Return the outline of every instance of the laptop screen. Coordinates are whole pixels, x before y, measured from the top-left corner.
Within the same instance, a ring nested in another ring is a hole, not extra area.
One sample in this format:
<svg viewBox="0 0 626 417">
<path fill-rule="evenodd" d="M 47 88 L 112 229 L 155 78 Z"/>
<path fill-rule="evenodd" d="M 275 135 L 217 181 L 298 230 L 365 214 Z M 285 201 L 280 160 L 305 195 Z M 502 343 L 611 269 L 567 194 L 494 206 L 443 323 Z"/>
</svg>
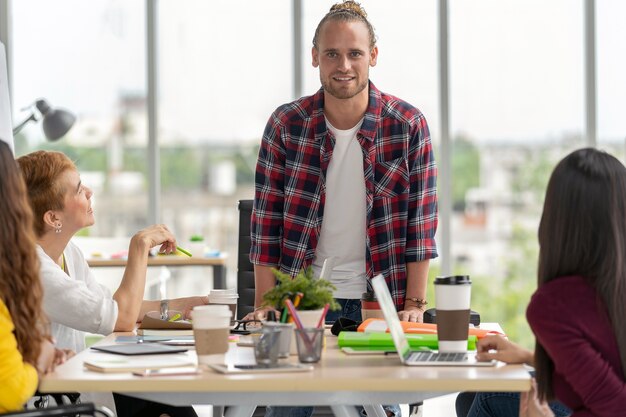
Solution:
<svg viewBox="0 0 626 417">
<path fill-rule="evenodd" d="M 371 282 L 381 309 L 398 353 L 403 362 L 409 355 L 410 353 L 410 346 L 401 326 L 400 321 L 388 288 L 382 273 L 373 278 Z"/>
</svg>

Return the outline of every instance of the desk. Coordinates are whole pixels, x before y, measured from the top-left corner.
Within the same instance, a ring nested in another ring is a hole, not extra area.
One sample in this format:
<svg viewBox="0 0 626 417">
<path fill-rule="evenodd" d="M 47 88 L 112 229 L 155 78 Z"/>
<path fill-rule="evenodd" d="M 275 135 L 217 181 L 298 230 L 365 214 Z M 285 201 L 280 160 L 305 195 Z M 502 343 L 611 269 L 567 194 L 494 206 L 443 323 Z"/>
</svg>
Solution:
<svg viewBox="0 0 626 417">
<path fill-rule="evenodd" d="M 336 415 L 344 417 L 356 416 L 355 404 L 373 405 L 365 408 L 372 410 L 372 416 L 385 412 L 377 404 L 408 404 L 457 391 L 528 391 L 530 387 L 530 376 L 522 365 L 501 365 L 494 367 L 412 367 L 402 366 L 397 355 L 374 355 L 370 356 L 346 355 L 338 349 L 335 336 L 328 335 L 322 359 L 312 372 L 223 375 L 208 370 L 197 376 L 161 377 L 145 378 L 133 376 L 129 373 L 107 374 L 85 371 L 81 363 L 89 357 L 107 355 L 87 349 L 41 379 L 39 391 L 45 393 L 74 391 L 95 392 L 106 392 L 114 390 L 135 397 L 177 405 L 204 404 L 228 406 L 226 417 L 250 417 L 257 405 L 330 405 Z M 238 347 L 232 342 L 226 360 L 232 363 L 254 363 L 252 348 Z M 110 345 L 115 339 L 116 334 L 107 336 L 101 343 Z M 186 353 L 195 359 L 195 350 Z M 287 360 L 295 361 L 297 357 L 293 356 Z"/>
<path fill-rule="evenodd" d="M 160 255 L 148 258 L 148 267 L 157 266 L 173 267 L 194 266 L 209 266 L 213 268 L 213 288 L 220 289 L 226 288 L 226 275 L 225 271 L 226 259 L 225 255 L 206 258 L 198 257 L 191 257 L 175 255 Z M 86 259 L 90 267 L 126 267 L 126 259 L 92 258 Z"/>
</svg>

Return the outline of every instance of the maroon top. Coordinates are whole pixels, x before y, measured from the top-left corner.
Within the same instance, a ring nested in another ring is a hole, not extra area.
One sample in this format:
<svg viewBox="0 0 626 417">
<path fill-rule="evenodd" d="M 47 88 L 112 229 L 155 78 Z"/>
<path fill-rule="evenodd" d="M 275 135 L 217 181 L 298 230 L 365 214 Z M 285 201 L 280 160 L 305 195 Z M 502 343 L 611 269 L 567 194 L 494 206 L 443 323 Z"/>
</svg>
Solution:
<svg viewBox="0 0 626 417">
<path fill-rule="evenodd" d="M 604 304 L 597 296 L 595 290 L 580 276 L 560 277 L 543 285 L 534 294 L 526 312 L 528 321 L 536 337 L 554 362 L 555 368 L 552 378 L 554 392 L 557 399 L 573 410 L 572 417 L 595 416 L 595 417 L 624 415 L 626 407 L 626 385 L 620 359 L 618 346 Z"/>
</svg>

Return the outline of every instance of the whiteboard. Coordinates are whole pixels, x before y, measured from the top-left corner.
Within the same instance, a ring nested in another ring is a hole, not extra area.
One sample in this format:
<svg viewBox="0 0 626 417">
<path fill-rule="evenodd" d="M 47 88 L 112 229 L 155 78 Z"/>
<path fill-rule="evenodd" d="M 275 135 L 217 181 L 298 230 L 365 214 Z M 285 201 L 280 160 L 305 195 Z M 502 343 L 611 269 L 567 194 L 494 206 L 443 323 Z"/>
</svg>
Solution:
<svg viewBox="0 0 626 417">
<path fill-rule="evenodd" d="M 0 41 L 0 140 L 3 140 L 8 143 L 12 151 L 14 152 L 14 145 L 12 131 L 12 120 L 10 103 L 7 65 L 5 49 L 4 45 Z"/>
</svg>

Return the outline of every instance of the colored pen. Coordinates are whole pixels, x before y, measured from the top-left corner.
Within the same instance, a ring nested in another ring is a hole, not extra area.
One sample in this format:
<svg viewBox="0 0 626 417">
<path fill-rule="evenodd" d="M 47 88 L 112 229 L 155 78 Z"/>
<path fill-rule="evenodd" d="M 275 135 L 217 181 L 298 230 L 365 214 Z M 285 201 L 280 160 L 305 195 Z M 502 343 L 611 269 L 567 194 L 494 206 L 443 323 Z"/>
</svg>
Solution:
<svg viewBox="0 0 626 417">
<path fill-rule="evenodd" d="M 318 329 L 322 327 L 323 323 L 324 323 L 325 317 L 329 309 L 329 303 L 326 303 L 323 309 L 322 315 L 321 316 L 316 327 L 318 328 Z"/>
<path fill-rule="evenodd" d="M 290 313 L 294 320 L 297 329 L 304 330 L 303 325 L 291 300 L 287 299 L 285 302 L 288 308 Z M 310 350 L 312 347 L 312 342 L 306 333 L 301 333 L 302 339 Z"/>
<path fill-rule="evenodd" d="M 287 322 L 288 312 L 288 308 L 285 300 L 289 300 L 291 303 L 290 297 L 292 296 L 292 292 L 287 292 L 284 299 L 283 300 L 283 310 L 281 314 L 280 321 L 281 323 L 285 323 Z"/>
<path fill-rule="evenodd" d="M 190 257 L 192 257 L 192 254 L 188 251 L 184 249 L 179 246 L 176 246 L 176 249 L 186 255 Z"/>
<path fill-rule="evenodd" d="M 294 320 L 295 324 L 298 329 L 303 329 L 303 325 L 292 302 L 288 297 L 285 301 L 285 304 Z"/>
<path fill-rule="evenodd" d="M 296 308 L 298 307 L 304 294 L 301 292 L 297 292 L 294 298 L 294 299 L 293 303 Z"/>
<path fill-rule="evenodd" d="M 296 309 L 299 305 L 304 294 L 301 292 L 297 292 L 294 298 L 293 304 Z M 293 318 L 294 317 L 290 316 L 287 322 L 289 323 L 293 323 Z"/>
</svg>

